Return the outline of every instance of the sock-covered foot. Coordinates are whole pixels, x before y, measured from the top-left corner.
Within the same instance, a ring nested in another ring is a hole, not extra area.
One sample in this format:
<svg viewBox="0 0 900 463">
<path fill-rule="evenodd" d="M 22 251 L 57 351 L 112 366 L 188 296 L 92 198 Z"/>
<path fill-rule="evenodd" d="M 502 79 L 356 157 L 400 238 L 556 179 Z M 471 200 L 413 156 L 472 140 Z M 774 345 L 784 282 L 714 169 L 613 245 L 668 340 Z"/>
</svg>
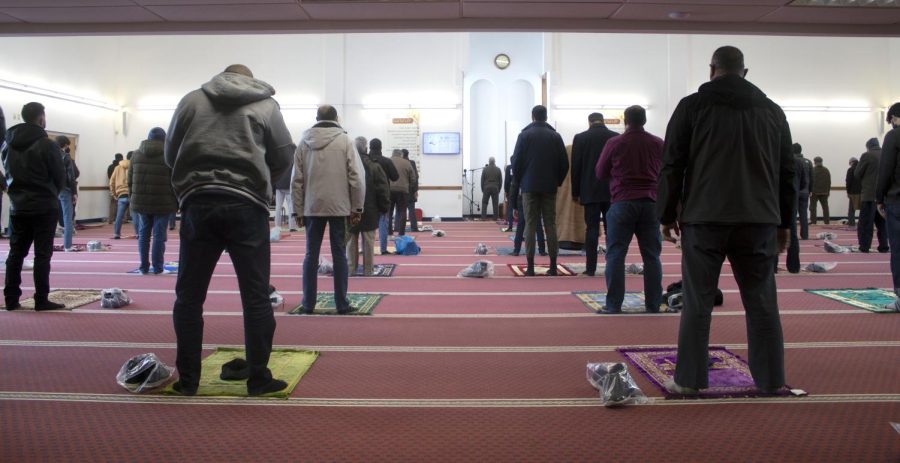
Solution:
<svg viewBox="0 0 900 463">
<path fill-rule="evenodd" d="M 286 389 L 288 385 L 285 381 L 280 380 L 272 378 L 267 384 L 260 387 L 252 389 L 248 388 L 248 396 L 257 396 L 269 393 L 276 392 Z"/>
<path fill-rule="evenodd" d="M 180 380 L 175 382 L 172 386 L 173 390 L 184 396 L 192 396 L 196 395 L 197 391 L 197 386 L 192 387 L 186 386 L 182 384 Z"/>
<path fill-rule="evenodd" d="M 36 303 L 34 310 L 38 311 L 57 310 L 66 308 L 64 304 L 55 303 L 49 300 L 41 303 Z"/>
<path fill-rule="evenodd" d="M 678 385 L 673 379 L 670 379 L 666 381 L 665 380 L 664 385 L 665 389 L 674 394 L 687 395 L 697 395 L 700 391 L 697 389 Z"/>
</svg>

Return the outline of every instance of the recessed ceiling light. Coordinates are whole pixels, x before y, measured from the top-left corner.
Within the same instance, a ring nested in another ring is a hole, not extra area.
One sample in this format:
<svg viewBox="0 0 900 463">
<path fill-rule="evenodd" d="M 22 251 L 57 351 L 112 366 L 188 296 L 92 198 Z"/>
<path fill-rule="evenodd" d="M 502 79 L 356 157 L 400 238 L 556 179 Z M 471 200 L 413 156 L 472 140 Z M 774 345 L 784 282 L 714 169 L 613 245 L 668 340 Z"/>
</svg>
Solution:
<svg viewBox="0 0 900 463">
<path fill-rule="evenodd" d="M 675 11 L 674 12 L 670 12 L 668 15 L 669 18 L 679 20 L 687 19 L 691 16 L 691 12 Z"/>
</svg>

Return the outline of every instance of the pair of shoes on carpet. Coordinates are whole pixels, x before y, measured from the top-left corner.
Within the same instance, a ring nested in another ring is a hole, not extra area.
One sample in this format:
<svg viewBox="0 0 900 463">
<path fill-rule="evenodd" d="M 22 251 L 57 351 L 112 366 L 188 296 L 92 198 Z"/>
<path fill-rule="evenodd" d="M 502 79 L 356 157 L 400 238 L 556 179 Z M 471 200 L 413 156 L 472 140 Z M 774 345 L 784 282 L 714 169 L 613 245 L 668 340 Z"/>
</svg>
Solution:
<svg viewBox="0 0 900 463">
<path fill-rule="evenodd" d="M 664 382 L 663 387 L 671 393 L 676 394 L 688 396 L 695 395 L 699 394 L 699 390 L 694 388 L 682 386 L 677 384 L 674 379 L 669 379 Z"/>
</svg>

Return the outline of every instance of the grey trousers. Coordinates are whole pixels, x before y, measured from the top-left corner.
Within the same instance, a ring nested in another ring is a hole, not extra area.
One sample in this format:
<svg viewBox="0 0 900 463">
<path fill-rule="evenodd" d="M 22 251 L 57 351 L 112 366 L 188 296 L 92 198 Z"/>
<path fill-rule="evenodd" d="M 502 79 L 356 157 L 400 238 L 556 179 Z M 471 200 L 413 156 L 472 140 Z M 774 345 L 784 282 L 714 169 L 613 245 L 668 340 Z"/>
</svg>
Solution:
<svg viewBox="0 0 900 463">
<path fill-rule="evenodd" d="M 688 225 L 682 227 L 682 260 L 684 307 L 681 315 L 675 381 L 681 386 L 701 389 L 708 387 L 708 351 L 711 317 L 715 295 L 723 262 L 727 256 L 738 284 L 746 316 L 749 353 L 748 363 L 755 383 L 760 389 L 771 389 L 783 386 L 785 382 L 784 365 L 784 343 L 778 308 L 774 270 L 778 255 L 775 225 Z"/>
<path fill-rule="evenodd" d="M 558 254 L 559 249 L 556 222 L 556 192 L 551 193 L 525 193 L 522 195 L 525 207 L 525 235 L 527 259 L 532 262 L 535 254 L 535 239 L 536 227 L 542 218 L 544 226 L 547 242 L 547 249 L 551 260 L 555 260 Z"/>
</svg>

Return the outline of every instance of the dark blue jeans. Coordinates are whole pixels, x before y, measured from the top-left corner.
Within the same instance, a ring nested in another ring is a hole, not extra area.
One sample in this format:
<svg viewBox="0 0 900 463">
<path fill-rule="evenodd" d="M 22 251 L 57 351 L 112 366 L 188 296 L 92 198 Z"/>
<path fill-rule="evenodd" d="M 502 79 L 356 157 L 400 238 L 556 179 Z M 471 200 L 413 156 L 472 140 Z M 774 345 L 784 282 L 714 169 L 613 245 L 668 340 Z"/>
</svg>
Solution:
<svg viewBox="0 0 900 463">
<path fill-rule="evenodd" d="M 603 223 L 603 228 L 609 232 L 606 224 L 607 216 L 610 206 L 609 202 L 602 203 L 592 203 L 584 205 L 584 218 L 586 226 L 585 251 L 586 253 L 586 271 L 589 273 L 595 273 L 597 264 L 598 253 L 597 251 L 600 233 L 600 224 Z"/>
<path fill-rule="evenodd" d="M 885 209 L 886 215 L 885 219 L 891 255 L 890 264 L 894 288 L 895 292 L 900 291 L 900 203 L 885 204 Z"/>
<path fill-rule="evenodd" d="M 250 376 L 247 385 L 250 390 L 257 389 L 269 383 L 271 376 L 268 365 L 276 323 L 269 297 L 270 263 L 270 248 L 267 210 L 249 200 L 224 193 L 196 193 L 187 198 L 182 207 L 182 224 L 180 230 L 180 258 L 173 317 L 177 343 L 176 365 L 182 385 L 189 389 L 199 384 L 204 321 L 202 315 L 210 280 L 223 250 L 228 251 L 236 273 L 243 307 L 246 359 L 250 368 Z"/>
<path fill-rule="evenodd" d="M 53 244 L 58 216 L 58 211 L 54 209 L 49 213 L 41 215 L 10 215 L 9 253 L 7 257 L 4 294 L 7 304 L 18 301 L 22 293 L 20 288 L 23 263 L 33 243 L 34 247 L 34 259 L 33 278 L 35 289 L 34 298 L 37 303 L 42 303 L 48 301 L 50 264 L 53 253 Z"/>
<path fill-rule="evenodd" d="M 637 236 L 644 267 L 643 277 L 644 281 L 645 305 L 648 312 L 659 312 L 662 296 L 662 270 L 660 258 L 662 243 L 659 223 L 656 214 L 656 202 L 651 200 L 636 200 L 632 201 L 620 201 L 611 205 L 607 218 L 607 247 L 605 276 L 607 285 L 606 305 L 609 312 L 620 311 L 625 296 L 625 258 L 633 236 Z"/>
<path fill-rule="evenodd" d="M 887 235 L 885 228 L 885 219 L 877 212 L 876 203 L 873 201 L 862 201 L 860 208 L 857 230 L 859 249 L 862 252 L 869 252 L 873 238 L 873 233 L 877 228 L 878 252 L 886 252 L 889 248 Z"/>
<path fill-rule="evenodd" d="M 800 225 L 799 235 L 801 240 L 808 240 L 809 238 L 808 228 L 809 222 L 808 218 L 809 210 L 809 194 L 799 194 L 798 206 L 798 210 Z"/>
<path fill-rule="evenodd" d="M 140 259 L 140 270 L 144 273 L 150 271 L 151 261 L 154 273 L 162 273 L 164 269 L 164 262 L 165 244 L 167 240 L 167 227 L 171 214 L 137 214 L 139 217 L 139 227 L 138 240 Z M 151 233 L 152 235 L 152 260 L 151 257 Z"/>
<path fill-rule="evenodd" d="M 320 249 L 323 241 L 326 224 L 328 226 L 331 251 L 333 262 L 334 294 L 336 307 L 340 312 L 349 309 L 350 304 L 347 297 L 348 279 L 348 264 L 345 250 L 347 217 L 318 217 L 308 216 L 303 218 L 306 229 L 307 241 L 306 255 L 303 264 L 302 284 L 303 288 L 302 305 L 306 310 L 314 310 L 317 296 L 317 283 Z"/>
</svg>

